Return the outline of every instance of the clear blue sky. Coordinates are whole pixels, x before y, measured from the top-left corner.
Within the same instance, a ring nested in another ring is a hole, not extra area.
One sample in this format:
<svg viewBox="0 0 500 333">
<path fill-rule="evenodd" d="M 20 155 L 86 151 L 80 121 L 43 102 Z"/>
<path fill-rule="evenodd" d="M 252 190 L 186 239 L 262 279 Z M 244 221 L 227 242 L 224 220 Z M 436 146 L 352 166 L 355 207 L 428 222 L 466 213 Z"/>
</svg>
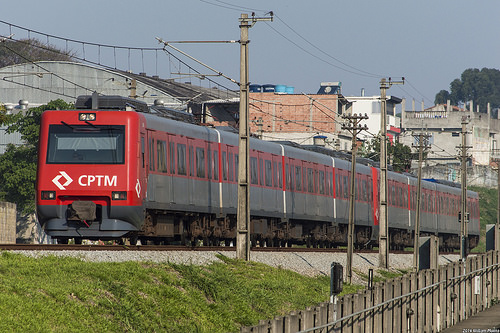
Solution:
<svg viewBox="0 0 500 333">
<path fill-rule="evenodd" d="M 49 34 L 87 42 L 136 47 L 158 47 L 157 36 L 167 40 L 239 40 L 238 19 L 241 13 L 254 11 L 259 17 L 272 10 L 275 14 L 274 23 L 258 22 L 250 31 L 250 80 L 254 83 L 273 83 L 294 86 L 296 92 L 315 93 L 321 81 L 341 81 L 344 96 L 359 95 L 362 87 L 368 95 L 378 95 L 380 77 L 407 78 L 405 86 L 393 86 L 387 94 L 425 102 L 426 107 L 433 105 L 435 94 L 442 89 L 449 90 L 449 84 L 468 68 L 500 68 L 500 0 L 465 1 L 461 0 L 417 1 L 393 0 L 315 0 L 311 1 L 279 0 L 266 1 L 196 0 L 161 1 L 99 0 L 76 1 L 58 0 L 16 0 L 4 5 L 0 19 L 24 27 Z M 176 46 L 234 79 L 239 80 L 239 44 L 203 45 L 176 44 Z M 130 67 L 135 72 L 145 71 L 150 75 L 158 74 L 163 78 L 172 77 L 171 72 L 179 71 L 178 63 L 162 53 L 158 56 L 151 54 L 131 54 Z M 101 62 L 114 66 L 114 56 L 110 50 L 101 49 Z M 118 54 L 118 67 L 128 70 L 128 53 Z M 85 50 L 87 57 L 97 58 L 97 51 L 88 45 Z M 26 33 L 12 28 L 15 38 L 26 38 Z M 0 35 L 8 34 L 10 28 L 0 24 Z M 81 57 L 83 52 L 81 45 L 70 45 Z M 236 89 L 235 84 L 222 80 L 223 85 Z M 50 40 L 54 44 L 64 47 L 60 42 Z M 180 58 L 200 69 L 186 58 Z M 186 67 L 181 67 L 180 72 L 188 71 Z M 200 80 L 191 80 L 196 85 Z"/>
</svg>

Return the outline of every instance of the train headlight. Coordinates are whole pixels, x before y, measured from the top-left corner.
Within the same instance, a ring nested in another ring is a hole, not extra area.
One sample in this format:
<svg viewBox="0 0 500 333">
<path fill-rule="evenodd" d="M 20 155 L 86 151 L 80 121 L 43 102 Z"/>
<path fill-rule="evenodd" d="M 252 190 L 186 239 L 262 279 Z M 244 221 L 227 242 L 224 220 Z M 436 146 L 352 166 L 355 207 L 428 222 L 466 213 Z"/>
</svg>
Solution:
<svg viewBox="0 0 500 333">
<path fill-rule="evenodd" d="M 41 191 L 41 199 L 44 200 L 55 200 L 56 198 L 56 192 L 54 191 Z"/>
<path fill-rule="evenodd" d="M 82 121 L 95 121 L 96 119 L 96 113 L 79 113 L 79 120 Z"/>
<path fill-rule="evenodd" d="M 113 191 L 112 194 L 112 200 L 126 200 L 127 198 L 127 192 L 123 191 Z"/>
</svg>

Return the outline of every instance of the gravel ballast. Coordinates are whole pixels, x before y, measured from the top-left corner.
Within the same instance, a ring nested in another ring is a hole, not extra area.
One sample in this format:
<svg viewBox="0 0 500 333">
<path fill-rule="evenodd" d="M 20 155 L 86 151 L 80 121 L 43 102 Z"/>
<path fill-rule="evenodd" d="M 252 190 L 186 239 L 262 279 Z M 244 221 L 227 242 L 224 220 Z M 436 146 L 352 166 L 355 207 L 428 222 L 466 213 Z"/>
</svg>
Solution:
<svg viewBox="0 0 500 333">
<path fill-rule="evenodd" d="M 169 262 L 183 264 L 205 265 L 219 260 L 215 255 L 220 254 L 234 259 L 237 254 L 233 251 L 216 252 L 212 251 L 198 251 L 194 252 L 184 251 L 27 251 L 11 251 L 32 257 L 36 257 L 52 255 L 57 256 L 70 256 L 93 262 L 109 262 L 142 261 L 162 263 Z M 347 253 L 301 252 L 284 253 L 280 252 L 251 252 L 251 261 L 259 262 L 273 267 L 291 270 L 303 275 L 312 276 L 325 275 L 329 276 L 332 262 L 340 263 L 344 268 L 344 278 L 346 274 Z M 353 283 L 365 283 L 357 273 L 366 275 L 371 267 L 375 273 L 379 270 L 379 253 L 354 253 L 352 262 L 353 272 Z M 413 267 L 413 254 L 389 254 L 390 271 L 411 271 Z M 439 265 L 444 265 L 459 260 L 459 254 L 439 255 Z"/>
</svg>

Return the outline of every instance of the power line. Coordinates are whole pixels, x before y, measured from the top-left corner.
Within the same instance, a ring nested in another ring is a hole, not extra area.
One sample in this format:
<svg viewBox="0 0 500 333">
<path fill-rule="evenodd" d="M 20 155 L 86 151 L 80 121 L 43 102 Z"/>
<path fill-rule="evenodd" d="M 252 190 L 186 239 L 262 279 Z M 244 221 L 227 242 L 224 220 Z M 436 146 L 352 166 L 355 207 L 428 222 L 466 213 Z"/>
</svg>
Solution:
<svg viewBox="0 0 500 333">
<path fill-rule="evenodd" d="M 215 6 L 235 11 L 241 11 L 246 12 L 244 11 L 263 12 L 261 13 L 267 12 L 264 10 L 256 9 L 242 6 L 236 5 L 226 2 L 218 0 L 212 0 L 214 1 L 221 4 L 217 4 L 210 1 L 204 0 L 198 0 L 201 2 L 209 4 Z"/>
<path fill-rule="evenodd" d="M 9 26 L 9 31 L 12 31 L 12 27 L 22 30 L 28 33 L 28 39 L 31 39 L 31 34 L 34 33 L 46 37 L 47 41 L 47 46 L 49 46 L 49 40 L 52 39 L 64 42 L 66 45 L 66 54 L 61 50 L 57 50 L 41 45 L 33 45 L 24 40 L 11 38 L 14 41 L 39 48 L 47 51 L 51 51 L 59 54 L 68 55 L 74 59 L 87 63 L 99 66 L 109 69 L 118 69 L 116 60 L 117 56 L 116 50 L 123 50 L 127 51 L 128 59 L 128 66 L 130 71 L 130 65 L 131 51 L 139 52 L 142 59 L 142 67 L 144 72 L 144 51 L 153 52 L 157 55 L 157 51 L 165 51 L 168 55 L 173 57 L 188 68 L 198 74 L 202 75 L 209 82 L 226 90 L 233 91 L 233 90 L 209 78 L 193 68 L 193 67 L 182 61 L 176 56 L 167 51 L 162 48 L 140 47 L 124 46 L 117 45 L 103 44 L 79 40 L 53 35 L 30 29 L 1 20 L 0 23 Z M 106 64 L 102 63 L 100 57 L 101 49 L 110 49 L 113 51 L 114 63 L 114 67 Z M 68 42 L 78 44 L 80 44 L 82 48 L 83 57 L 74 54 L 68 53 Z M 86 46 L 92 46 L 97 48 L 98 61 L 91 60 L 87 57 Z"/>
<path fill-rule="evenodd" d="M 51 72 L 39 64 L 24 56 L 11 48 L 4 44 L 3 43 L 3 47 L 4 47 L 13 53 L 17 55 L 25 60 L 43 70 L 49 74 L 54 76 L 60 79 L 65 82 L 67 82 L 74 85 L 75 86 L 93 93 L 93 90 L 66 79 L 59 75 Z M 13 82 L 15 81 L 11 81 L 9 82 Z"/>
<path fill-rule="evenodd" d="M 276 14 L 274 16 L 280 21 L 289 29 L 308 44 L 323 54 L 347 67 L 360 72 L 366 74 L 366 76 L 376 78 L 383 77 L 383 75 L 371 73 L 357 68 L 346 63 L 334 57 L 317 46 L 312 43 L 306 38 L 304 37 L 300 34 L 282 19 Z M 357 74 L 360 75 L 362 74 Z"/>
</svg>

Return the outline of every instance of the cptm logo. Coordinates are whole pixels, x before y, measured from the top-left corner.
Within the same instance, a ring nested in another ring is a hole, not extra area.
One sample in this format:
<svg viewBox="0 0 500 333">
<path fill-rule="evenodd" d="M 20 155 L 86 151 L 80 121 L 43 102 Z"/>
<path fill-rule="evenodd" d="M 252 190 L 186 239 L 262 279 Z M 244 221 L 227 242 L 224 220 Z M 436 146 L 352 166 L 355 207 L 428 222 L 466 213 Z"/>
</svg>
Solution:
<svg viewBox="0 0 500 333">
<path fill-rule="evenodd" d="M 60 190 L 64 190 L 66 189 L 65 187 L 72 183 L 73 180 L 72 179 L 66 172 L 60 170 L 59 175 L 58 175 L 52 179 L 52 181 Z M 61 178 L 63 178 L 66 180 L 64 184 L 61 184 L 60 181 Z"/>
</svg>

